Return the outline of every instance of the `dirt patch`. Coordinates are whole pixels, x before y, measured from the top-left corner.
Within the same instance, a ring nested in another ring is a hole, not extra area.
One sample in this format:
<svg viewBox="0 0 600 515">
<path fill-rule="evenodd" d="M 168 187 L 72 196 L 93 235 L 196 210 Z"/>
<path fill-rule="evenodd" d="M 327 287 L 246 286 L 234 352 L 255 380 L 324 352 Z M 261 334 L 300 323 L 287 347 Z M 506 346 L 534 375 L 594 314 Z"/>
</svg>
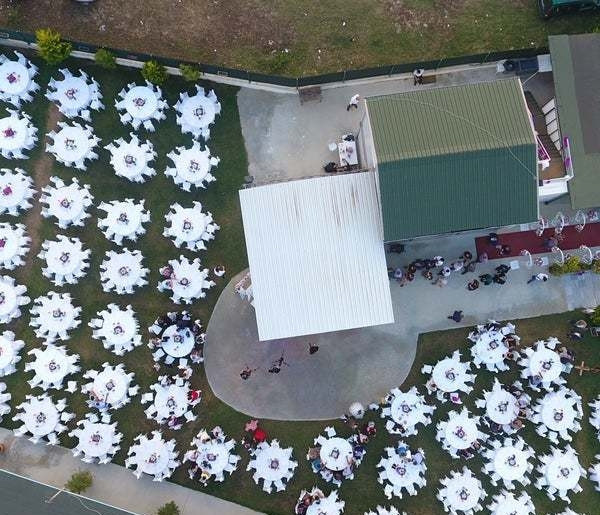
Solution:
<svg viewBox="0 0 600 515">
<path fill-rule="evenodd" d="M 414 1 L 406 0 L 386 0 L 388 14 L 395 21 L 396 25 L 397 31 L 406 30 L 432 30 L 430 29 L 440 30 L 449 25 L 448 21 L 458 12 L 462 9 L 467 0 L 441 0 L 433 2 L 432 8 L 426 8 L 422 5 L 416 5 Z"/>
<path fill-rule="evenodd" d="M 39 252 L 41 244 L 40 228 L 42 220 L 41 210 L 42 206 L 38 200 L 27 214 L 24 220 L 28 235 L 31 239 L 30 251 L 27 256 L 25 264 L 21 271 L 26 275 L 32 267 L 34 258 Z M 48 185 L 54 160 L 54 158 L 48 153 L 43 150 L 31 168 L 31 175 L 34 181 L 36 191 L 40 192 L 42 188 Z M 62 120 L 62 115 L 58 109 L 54 104 L 50 103 L 47 114 L 45 129 L 38 132 L 39 139 L 38 144 L 43 148 L 45 144 L 45 134 L 51 130 L 55 129 L 58 121 Z"/>
</svg>

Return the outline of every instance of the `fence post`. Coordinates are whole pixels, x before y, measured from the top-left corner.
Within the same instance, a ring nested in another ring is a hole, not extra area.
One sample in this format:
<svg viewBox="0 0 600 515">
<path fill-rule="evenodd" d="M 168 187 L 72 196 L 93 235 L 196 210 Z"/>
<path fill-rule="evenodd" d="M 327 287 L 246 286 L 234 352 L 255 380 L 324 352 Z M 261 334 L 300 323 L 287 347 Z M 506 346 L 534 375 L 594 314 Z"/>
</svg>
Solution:
<svg viewBox="0 0 600 515">
<path fill-rule="evenodd" d="M 343 75 L 342 82 L 344 82 L 345 84 L 346 80 L 346 70 L 343 71 Z"/>
<path fill-rule="evenodd" d="M 388 77 L 391 77 L 393 74 L 394 67 L 393 64 L 390 68 L 388 75 Z"/>
<path fill-rule="evenodd" d="M 482 62 L 480 63 L 483 64 L 486 62 L 487 62 L 487 58 L 489 57 L 490 53 L 489 51 L 488 54 L 487 52 Z"/>
</svg>

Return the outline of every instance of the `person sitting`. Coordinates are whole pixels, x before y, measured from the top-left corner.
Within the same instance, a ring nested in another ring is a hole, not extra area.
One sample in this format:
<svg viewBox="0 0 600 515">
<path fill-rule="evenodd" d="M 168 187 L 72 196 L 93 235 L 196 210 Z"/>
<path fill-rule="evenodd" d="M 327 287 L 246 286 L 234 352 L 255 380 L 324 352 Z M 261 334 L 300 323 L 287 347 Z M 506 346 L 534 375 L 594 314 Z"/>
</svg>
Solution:
<svg viewBox="0 0 600 515">
<path fill-rule="evenodd" d="M 213 272 L 216 277 L 221 277 L 225 275 L 225 267 L 222 265 L 218 265 L 214 267 Z"/>
<path fill-rule="evenodd" d="M 363 445 L 361 444 L 355 444 L 353 448 L 353 457 L 358 460 L 362 459 L 366 451 Z"/>
<path fill-rule="evenodd" d="M 493 278 L 491 274 L 486 273 L 479 276 L 479 280 L 485 285 L 489 285 L 492 284 L 493 280 Z"/>
<path fill-rule="evenodd" d="M 498 266 L 494 269 L 500 274 L 504 274 L 508 273 L 511 269 L 510 267 L 505 264 L 502 264 Z"/>
<path fill-rule="evenodd" d="M 436 267 L 441 267 L 443 266 L 445 261 L 443 257 L 441 256 L 434 256 L 432 259 Z"/>
<path fill-rule="evenodd" d="M 412 456 L 412 463 L 417 466 L 424 462 L 424 457 L 422 453 L 418 450 Z"/>
<path fill-rule="evenodd" d="M 482 253 L 478 255 L 477 261 L 482 264 L 484 264 L 488 262 L 489 258 L 487 253 L 486 252 L 482 252 Z"/>
<path fill-rule="evenodd" d="M 505 244 L 500 246 L 500 250 L 499 251 L 501 256 L 507 256 L 511 254 L 512 250 L 510 246 Z"/>
<path fill-rule="evenodd" d="M 562 346 L 559 350 L 559 354 L 560 360 L 562 364 L 573 364 L 575 360 L 575 356 L 574 352 L 568 349 L 564 346 Z"/>
<path fill-rule="evenodd" d="M 511 422 L 510 427 L 515 430 L 518 430 L 522 428 L 523 427 L 523 423 L 521 419 L 517 418 Z"/>
<path fill-rule="evenodd" d="M 404 274 L 403 270 L 401 267 L 397 267 L 394 271 L 393 275 L 394 279 L 399 280 L 403 278 Z"/>
<path fill-rule="evenodd" d="M 319 473 L 325 468 L 320 456 L 318 456 L 310 460 L 310 462 L 312 469 L 315 473 Z"/>
<path fill-rule="evenodd" d="M 201 390 L 188 390 L 188 400 L 191 404 L 192 403 L 199 401 L 201 396 Z"/>
<path fill-rule="evenodd" d="M 401 458 L 405 456 L 409 450 L 408 446 L 402 442 L 398 442 L 398 443 L 395 450 L 396 454 Z"/>
<path fill-rule="evenodd" d="M 423 277 L 427 280 L 431 281 L 433 278 L 433 273 L 430 271 L 432 270 L 424 270 L 422 273 Z"/>
<path fill-rule="evenodd" d="M 538 387 L 542 382 L 542 377 L 538 374 L 536 374 L 531 376 L 530 375 L 529 380 L 530 386 L 534 387 Z"/>
<path fill-rule="evenodd" d="M 337 166 L 335 162 L 328 162 L 324 167 L 324 171 L 327 173 L 333 173 L 337 172 Z"/>
<path fill-rule="evenodd" d="M 467 286 L 468 291 L 474 291 L 478 289 L 479 287 L 479 281 L 476 279 L 474 279 L 474 280 L 468 283 Z"/>
<path fill-rule="evenodd" d="M 192 363 L 196 363 L 195 364 L 203 362 L 203 356 L 202 349 L 200 348 L 194 348 L 190 354 L 189 356 Z"/>
<path fill-rule="evenodd" d="M 429 393 L 432 394 L 436 392 L 437 390 L 437 386 L 434 381 L 433 378 L 430 378 L 426 383 L 426 387 Z"/>
<path fill-rule="evenodd" d="M 364 432 L 367 436 L 372 438 L 376 435 L 377 431 L 375 424 L 375 422 L 371 421 L 370 421 L 365 425 L 364 429 Z"/>
<path fill-rule="evenodd" d="M 504 285 L 506 282 L 506 280 L 505 275 L 501 274 L 495 274 L 493 278 L 493 282 L 500 285 Z"/>
<path fill-rule="evenodd" d="M 449 397 L 450 401 L 454 404 L 462 404 L 462 402 L 460 396 L 457 392 L 451 392 L 449 395 Z"/>
<path fill-rule="evenodd" d="M 572 340 L 577 341 L 582 339 L 583 337 L 582 333 L 578 331 L 572 331 L 568 333 L 568 337 Z"/>
<path fill-rule="evenodd" d="M 490 431 L 493 433 L 497 434 L 502 432 L 502 425 L 499 424 L 495 422 L 491 421 L 490 424 Z"/>
</svg>

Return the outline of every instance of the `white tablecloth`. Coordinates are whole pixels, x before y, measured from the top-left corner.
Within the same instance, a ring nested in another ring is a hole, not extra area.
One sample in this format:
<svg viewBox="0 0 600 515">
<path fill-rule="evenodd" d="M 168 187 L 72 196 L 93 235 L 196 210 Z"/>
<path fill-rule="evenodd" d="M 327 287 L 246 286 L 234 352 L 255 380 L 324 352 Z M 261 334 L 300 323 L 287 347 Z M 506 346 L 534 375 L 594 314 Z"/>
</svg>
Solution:
<svg viewBox="0 0 600 515">
<path fill-rule="evenodd" d="M 25 403 L 23 421 L 27 429 L 32 435 L 42 437 L 54 431 L 59 421 L 59 413 L 50 398 L 45 398 L 41 401 L 35 398 Z"/>
<path fill-rule="evenodd" d="M 386 472 L 387 478 L 393 486 L 406 488 L 419 482 L 419 477 L 420 473 L 423 469 L 422 465 L 415 465 L 410 461 L 403 461 L 398 455 L 393 459 L 386 460 L 384 468 Z M 392 468 L 395 463 L 396 468 Z"/>
<path fill-rule="evenodd" d="M 486 415 L 494 422 L 501 425 L 507 425 L 512 423 L 516 418 L 519 412 L 519 408 L 517 400 L 512 394 L 503 389 L 496 389 L 489 393 L 486 399 Z"/>
<path fill-rule="evenodd" d="M 446 442 L 454 449 L 464 449 L 469 448 L 478 436 L 478 430 L 475 420 L 466 416 L 456 416 L 448 421 L 444 434 Z M 456 433 L 459 433 L 463 436 L 460 436 Z"/>
<path fill-rule="evenodd" d="M 432 376 L 434 382 L 441 391 L 448 392 L 454 392 L 461 388 L 465 383 L 465 365 L 462 363 L 452 358 L 445 358 L 436 364 L 433 369 Z"/>
<path fill-rule="evenodd" d="M 529 367 L 531 375 L 540 375 L 544 383 L 550 382 L 556 380 L 560 375 L 563 368 L 557 353 L 549 349 L 543 347 L 535 351 L 529 357 Z"/>
<path fill-rule="evenodd" d="M 86 456 L 93 457 L 102 457 L 108 454 L 113 445 L 114 431 L 112 426 L 108 424 L 94 423 L 87 422 L 82 429 L 78 432 L 79 443 L 78 447 L 84 452 Z"/>
<path fill-rule="evenodd" d="M 111 405 L 118 405 L 127 396 L 128 380 L 125 374 L 117 370 L 105 369 L 98 374 L 94 380 L 93 383 L 92 389 L 97 398 Z"/>
<path fill-rule="evenodd" d="M 45 383 L 60 383 L 70 371 L 71 366 L 65 352 L 54 346 L 47 346 L 44 350 L 37 353 L 36 358 L 33 363 L 33 369 L 36 375 Z"/>
<path fill-rule="evenodd" d="M 401 425 L 405 428 L 413 427 L 420 422 L 424 412 L 422 401 L 418 395 L 410 392 L 406 392 L 396 396 L 394 398 L 391 405 L 391 411 L 392 419 L 397 423 Z"/>
<path fill-rule="evenodd" d="M 357 150 L 355 141 L 343 141 L 338 144 L 338 149 L 340 164 L 341 166 L 352 165 L 357 165 L 358 161 Z"/>
<path fill-rule="evenodd" d="M 28 137 L 28 120 L 25 118 L 20 118 L 16 116 L 8 116 L 10 117 L 0 118 L 0 149 L 3 149 L 11 151 L 23 149 L 26 145 Z M 12 131 L 12 134 L 9 134 L 8 130 Z"/>
<path fill-rule="evenodd" d="M 114 310 L 104 310 L 101 315 L 102 323 L 102 327 L 98 329 L 100 336 L 112 345 L 120 346 L 132 340 L 136 334 L 136 321 L 134 317 L 133 312 L 125 310 L 116 309 Z"/>
<path fill-rule="evenodd" d="M 559 490 L 571 490 L 577 485 L 580 478 L 581 477 L 580 466 L 575 456 L 567 454 L 553 459 L 548 463 L 546 470 L 546 479 L 549 485 Z"/>
<path fill-rule="evenodd" d="M 188 98 L 182 101 L 179 109 L 182 115 L 184 122 L 191 127 L 200 129 L 208 126 L 214 122 L 216 112 L 215 107 L 215 102 L 206 96 L 198 94 Z"/>
<path fill-rule="evenodd" d="M 284 449 L 272 446 L 269 446 L 256 451 L 255 459 L 256 461 L 256 470 L 260 477 L 268 481 L 276 481 L 288 476 L 288 472 L 291 467 L 290 461 L 288 455 Z M 277 468 L 272 468 L 271 465 L 272 461 L 278 461 Z"/>
<path fill-rule="evenodd" d="M 165 329 L 162 336 L 163 340 L 162 347 L 166 353 L 175 358 L 181 358 L 189 355 L 193 349 L 195 340 L 194 336 L 189 328 L 186 328 L 178 331 L 175 323 Z"/>
<path fill-rule="evenodd" d="M 52 148 L 58 159 L 68 163 L 77 162 L 86 158 L 91 149 L 96 144 L 84 128 L 78 125 L 72 126 L 64 124 L 60 130 L 56 134 L 53 138 L 53 143 Z"/>
<path fill-rule="evenodd" d="M 494 456 L 494 470 L 499 474 L 501 478 L 507 481 L 513 481 L 522 479 L 527 470 L 527 454 L 521 449 L 510 446 L 505 446 L 498 449 Z"/>
<path fill-rule="evenodd" d="M 30 81 L 30 77 L 28 68 L 17 61 L 7 60 L 4 63 L 0 64 L 0 91 L 4 92 L 10 95 L 18 96 L 27 91 Z"/>
<path fill-rule="evenodd" d="M 87 253 L 83 252 L 81 246 L 81 241 L 73 242 L 66 238 L 63 238 L 58 241 L 46 241 L 47 247 L 45 257 L 50 271 L 54 274 L 64 276 L 72 274 L 81 270 L 85 260 L 87 257 Z"/>
<path fill-rule="evenodd" d="M 9 209 L 21 206 L 24 201 L 33 195 L 33 189 L 31 189 L 31 179 L 20 172 L 7 172 L 0 175 L 0 208 Z"/>
<path fill-rule="evenodd" d="M 9 315 L 15 311 L 18 308 L 16 286 L 8 282 L 0 279 L 0 317 L 4 317 Z"/>
<path fill-rule="evenodd" d="M 473 509 L 478 503 L 480 498 L 481 490 L 479 482 L 473 477 L 461 475 L 450 480 L 447 486 L 447 499 L 450 507 L 455 510 L 467 511 Z"/>
<path fill-rule="evenodd" d="M 55 81 L 56 94 L 56 98 L 60 103 L 64 110 L 68 110 L 77 111 L 88 106 L 91 100 L 91 96 L 90 87 L 84 78 L 73 76 L 69 76 L 63 80 Z"/>
<path fill-rule="evenodd" d="M 187 397 L 188 387 L 172 385 L 164 387 L 156 384 L 155 391 L 154 405 L 157 410 L 157 418 L 166 419 L 172 416 L 181 417 L 188 409 L 188 401 Z"/>
<path fill-rule="evenodd" d="M 13 348 L 13 344 L 14 342 L 0 335 L 0 371 L 12 363 L 15 356 L 15 352 Z"/>
<path fill-rule="evenodd" d="M 201 444 L 198 444 L 198 455 L 196 462 L 199 467 L 215 475 L 222 474 L 229 461 L 230 452 L 225 443 L 219 443 L 213 440 L 209 442 Z M 207 462 L 211 467 L 206 467 Z"/>
<path fill-rule="evenodd" d="M 322 446 L 320 452 L 320 458 L 327 469 L 334 471 L 340 471 L 344 469 L 348 466 L 348 461 L 353 455 L 352 447 L 349 442 L 339 437 L 334 437 L 326 440 Z M 337 457 L 331 455 L 337 449 Z"/>
<path fill-rule="evenodd" d="M 573 405 L 573 401 L 553 395 L 548 398 L 548 400 L 543 400 L 540 414 L 543 424 L 552 431 L 562 432 L 573 428 L 577 413 Z"/>
<path fill-rule="evenodd" d="M 158 100 L 153 90 L 145 86 L 135 86 L 126 92 L 124 99 L 126 111 L 135 119 L 143 121 L 152 118 L 158 107 Z"/>
<path fill-rule="evenodd" d="M 136 448 L 136 461 L 142 472 L 152 475 L 162 474 L 167 471 L 170 457 L 170 453 L 165 442 L 158 438 L 150 440 L 145 440 Z"/>
</svg>

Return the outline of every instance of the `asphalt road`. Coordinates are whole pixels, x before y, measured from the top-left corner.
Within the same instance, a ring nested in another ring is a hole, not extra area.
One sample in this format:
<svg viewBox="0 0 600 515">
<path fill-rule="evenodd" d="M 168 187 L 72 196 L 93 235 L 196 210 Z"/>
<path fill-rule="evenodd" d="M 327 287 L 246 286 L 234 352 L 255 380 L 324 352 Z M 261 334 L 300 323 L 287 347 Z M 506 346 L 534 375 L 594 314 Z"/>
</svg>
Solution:
<svg viewBox="0 0 600 515">
<path fill-rule="evenodd" d="M 110 507 L 100 503 L 77 497 L 66 492 L 62 492 L 48 504 L 46 500 L 52 497 L 57 491 L 56 489 L 0 470 L 0 515 L 132 515 L 131 513 Z"/>
</svg>

